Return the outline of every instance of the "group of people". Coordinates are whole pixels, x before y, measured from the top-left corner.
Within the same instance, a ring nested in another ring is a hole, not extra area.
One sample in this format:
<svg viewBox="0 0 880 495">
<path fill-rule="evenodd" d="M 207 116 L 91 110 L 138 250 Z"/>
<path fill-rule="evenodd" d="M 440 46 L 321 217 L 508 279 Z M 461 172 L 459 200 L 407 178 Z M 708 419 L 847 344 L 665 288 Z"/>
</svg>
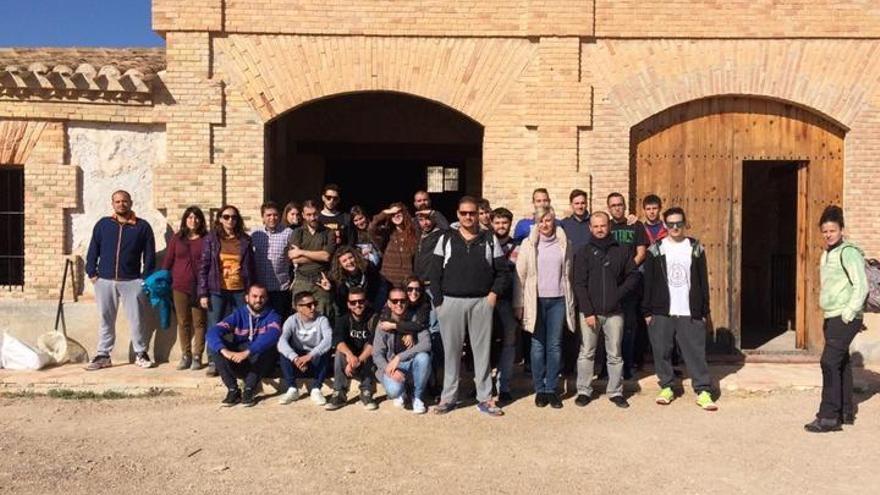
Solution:
<svg viewBox="0 0 880 495">
<path fill-rule="evenodd" d="M 609 194 L 606 211 L 587 212 L 587 193 L 576 188 L 569 196 L 570 216 L 558 218 L 546 188 L 532 193 L 533 214 L 513 224 L 513 213 L 505 208 L 492 209 L 487 200 L 462 196 L 452 223 L 431 207 L 430 195 L 423 191 L 415 193 L 412 212 L 399 202 L 371 217 L 359 206 L 342 212 L 339 186 L 324 186 L 320 200 L 279 206 L 269 201 L 261 206 L 262 226 L 247 233 L 238 209 L 230 204 L 220 208 L 210 229 L 199 207 L 187 208 L 161 265 L 171 273 L 181 352 L 178 369 L 200 369 L 206 364 L 210 375 L 218 374 L 228 389 L 223 405 L 255 405 L 260 381 L 279 370 L 286 389 L 279 402 L 287 405 L 302 396 L 296 381 L 310 378 L 308 394 L 313 402 L 333 411 L 347 404 L 351 379 L 359 381 L 359 400 L 366 409 L 377 409 L 373 391 L 378 381 L 394 404 L 424 414 L 430 404 L 437 415 L 458 407 L 462 359 L 472 360 L 478 411 L 491 416 L 504 415 L 502 407 L 514 400 L 511 385 L 517 355 L 522 355 L 531 373 L 536 407 L 563 408 L 558 382 L 564 366 L 563 335 L 568 329 L 577 345 L 575 406 L 586 407 L 597 395 L 593 385 L 596 375 L 607 375 L 606 397 L 619 408 L 630 407 L 622 389 L 650 347 L 660 387 L 657 404 L 668 404 L 675 400 L 673 354 L 681 357 L 693 382 L 697 405 L 706 410 L 716 410 L 705 350 L 710 303 L 705 247 L 687 233 L 687 214 L 680 206 L 663 210 L 660 197 L 651 194 L 642 200 L 644 222 L 628 212 L 623 194 Z M 114 214 L 96 223 L 85 269 L 94 282 L 101 320 L 98 349 L 87 370 L 110 367 L 118 302 L 126 309 L 137 366 L 153 367 L 143 327 L 141 277 L 155 269 L 155 248 L 151 226 L 134 215 L 129 193 L 120 190 L 112 195 Z M 851 394 L 851 369 L 841 350 L 860 316 L 851 303 L 836 295 L 826 321 L 826 338 L 838 354 L 822 361 L 828 392 L 813 430 L 830 428 L 830 414 L 846 420 L 847 394 Z M 822 267 L 823 282 L 845 266 L 857 274 L 855 255 L 845 253 L 835 267 Z M 327 401 L 320 388 L 332 373 L 333 392 Z M 824 234 L 830 222 L 843 229 L 842 213 L 820 224 Z M 842 238 L 828 234 L 829 249 L 841 250 Z M 850 298 L 857 298 L 861 280 L 854 274 Z M 207 363 L 201 359 L 207 345 Z"/>
</svg>

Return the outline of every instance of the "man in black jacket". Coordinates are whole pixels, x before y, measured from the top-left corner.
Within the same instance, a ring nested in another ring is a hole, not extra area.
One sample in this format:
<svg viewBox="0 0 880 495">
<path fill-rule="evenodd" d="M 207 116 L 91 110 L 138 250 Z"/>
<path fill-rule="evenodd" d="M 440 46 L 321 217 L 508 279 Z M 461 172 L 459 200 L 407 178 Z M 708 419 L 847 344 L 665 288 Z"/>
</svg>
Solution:
<svg viewBox="0 0 880 495">
<path fill-rule="evenodd" d="M 642 304 L 642 312 L 648 324 L 648 331 L 653 350 L 655 367 L 661 390 L 655 402 L 662 405 L 669 404 L 674 398 L 672 387 L 674 379 L 672 356 L 674 343 L 678 344 L 698 398 L 696 403 L 703 409 L 713 411 L 717 409 L 711 395 L 712 382 L 705 355 L 706 323 L 710 310 L 708 277 L 705 250 L 698 240 L 685 236 L 686 218 L 684 210 L 674 206 L 663 213 L 664 222 L 668 231 L 667 237 L 651 246 L 644 268 L 645 289 Z"/>
<path fill-rule="evenodd" d="M 347 403 L 347 395 L 351 378 L 358 378 L 360 382 L 360 400 L 366 410 L 377 410 L 377 405 L 373 397 L 375 372 L 372 357 L 373 329 L 369 323 L 373 315 L 368 306 L 367 296 L 364 288 L 356 286 L 349 290 L 346 301 L 348 312 L 338 318 L 333 328 L 333 344 L 336 351 L 334 365 L 334 392 L 326 406 L 325 410 L 337 410 Z"/>
<path fill-rule="evenodd" d="M 499 296 L 505 292 L 510 282 L 508 274 L 508 262 L 492 230 L 480 230 L 477 220 L 478 210 L 477 199 L 466 196 L 459 201 L 458 212 L 459 227 L 448 231 L 441 236 L 435 248 L 429 288 L 437 311 L 445 355 L 444 384 L 440 403 L 435 409 L 435 413 L 442 414 L 454 409 L 457 401 L 462 349 L 466 330 L 469 334 L 474 363 L 475 382 L 477 389 L 478 410 L 491 416 L 502 416 L 503 412 L 492 399 L 492 384 L 490 372 L 490 358 L 493 309 Z"/>
<path fill-rule="evenodd" d="M 577 362 L 577 385 L 578 395 L 575 401 L 576 405 L 583 407 L 591 401 L 594 364 L 599 332 L 604 331 L 608 375 L 607 394 L 611 402 L 622 408 L 630 407 L 623 395 L 623 363 L 621 352 L 624 325 L 621 301 L 635 289 L 638 283 L 638 272 L 629 248 L 620 245 L 610 233 L 610 217 L 604 212 L 594 212 L 590 219 L 591 239 L 575 256 L 573 282 L 580 318 L 581 345 Z"/>
</svg>

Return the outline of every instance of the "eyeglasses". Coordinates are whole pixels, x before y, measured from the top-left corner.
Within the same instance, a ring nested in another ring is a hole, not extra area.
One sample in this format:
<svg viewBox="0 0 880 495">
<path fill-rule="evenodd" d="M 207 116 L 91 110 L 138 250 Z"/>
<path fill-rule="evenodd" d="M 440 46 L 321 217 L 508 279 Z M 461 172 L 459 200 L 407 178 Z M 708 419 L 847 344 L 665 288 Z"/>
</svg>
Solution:
<svg viewBox="0 0 880 495">
<path fill-rule="evenodd" d="M 468 217 L 475 216 L 479 213 L 476 211 L 463 211 L 459 210 L 458 213 L 458 215 Z"/>
<path fill-rule="evenodd" d="M 300 303 L 296 305 L 299 307 L 314 308 L 317 306 L 317 302 L 313 301 L 306 303 Z"/>
<path fill-rule="evenodd" d="M 686 222 L 682 221 L 677 221 L 679 222 L 666 222 L 666 224 L 667 228 L 672 229 L 679 229 L 684 228 Z"/>
<path fill-rule="evenodd" d="M 421 291 L 421 288 L 419 287 L 408 287 L 404 290 L 407 292 L 416 292 Z"/>
<path fill-rule="evenodd" d="M 349 300 L 348 303 L 351 306 L 364 306 L 365 304 L 365 299 L 357 299 L 355 300 Z"/>
<path fill-rule="evenodd" d="M 405 299 L 389 299 L 390 303 L 394 305 L 402 305 L 406 303 L 408 301 Z"/>
<path fill-rule="evenodd" d="M 238 219 L 238 215 L 232 214 L 223 214 L 219 217 L 224 220 L 231 220 L 235 219 L 236 220 Z"/>
</svg>

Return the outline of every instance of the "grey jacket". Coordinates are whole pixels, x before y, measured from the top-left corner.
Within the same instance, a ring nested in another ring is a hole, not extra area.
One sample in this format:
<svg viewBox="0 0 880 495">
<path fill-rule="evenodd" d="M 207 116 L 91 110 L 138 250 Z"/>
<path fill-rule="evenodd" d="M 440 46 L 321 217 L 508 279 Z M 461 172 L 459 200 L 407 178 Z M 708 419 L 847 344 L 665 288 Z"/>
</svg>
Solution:
<svg viewBox="0 0 880 495">
<path fill-rule="evenodd" d="M 385 368 L 390 360 L 395 357 L 394 348 L 395 336 L 395 332 L 386 332 L 375 328 L 372 357 L 376 367 L 376 373 L 378 380 L 383 376 Z M 423 352 L 427 353 L 431 351 L 431 338 L 428 328 L 422 328 L 415 336 L 417 341 L 413 346 L 398 353 L 402 362 L 408 361 L 415 357 L 418 353 Z"/>
<path fill-rule="evenodd" d="M 327 318 L 323 315 L 319 316 L 312 322 L 303 322 L 297 314 L 292 314 L 284 323 L 281 337 L 278 342 L 277 347 L 280 354 L 291 361 L 302 354 L 309 354 L 316 358 L 321 356 L 330 350 L 332 343 L 332 329 Z"/>
</svg>

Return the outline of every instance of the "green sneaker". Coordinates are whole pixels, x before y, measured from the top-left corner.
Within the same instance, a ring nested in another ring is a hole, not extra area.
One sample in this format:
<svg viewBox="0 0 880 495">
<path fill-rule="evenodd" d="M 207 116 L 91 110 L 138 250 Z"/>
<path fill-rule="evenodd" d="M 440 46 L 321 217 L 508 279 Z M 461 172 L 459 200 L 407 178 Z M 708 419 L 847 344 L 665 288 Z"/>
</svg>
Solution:
<svg viewBox="0 0 880 495">
<path fill-rule="evenodd" d="M 707 411 L 715 411 L 718 409 L 712 398 L 710 392 L 704 391 L 699 394 L 696 403 L 703 409 Z"/>
<path fill-rule="evenodd" d="M 656 397 L 655 402 L 661 405 L 669 405 L 674 398 L 674 394 L 673 390 L 669 387 L 664 387 L 660 392 L 658 396 Z"/>
</svg>

